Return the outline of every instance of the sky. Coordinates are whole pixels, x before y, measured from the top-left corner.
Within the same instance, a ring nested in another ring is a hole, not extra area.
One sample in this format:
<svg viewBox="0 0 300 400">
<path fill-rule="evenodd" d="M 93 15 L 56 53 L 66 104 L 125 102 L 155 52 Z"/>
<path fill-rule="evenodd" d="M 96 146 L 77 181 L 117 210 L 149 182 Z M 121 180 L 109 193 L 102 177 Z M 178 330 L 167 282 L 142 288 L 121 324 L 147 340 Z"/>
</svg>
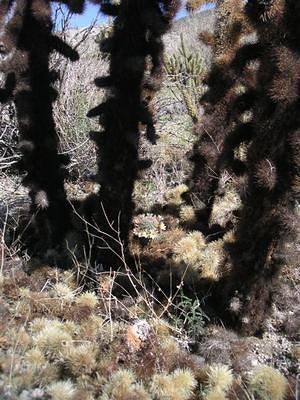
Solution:
<svg viewBox="0 0 300 400">
<path fill-rule="evenodd" d="M 98 15 L 97 21 L 98 25 L 105 22 L 107 18 L 101 14 L 99 14 L 98 13 L 99 6 L 94 5 L 90 3 L 89 3 L 85 10 L 85 12 L 81 15 L 73 15 L 70 22 L 71 27 L 86 27 L 90 25 L 93 21 L 97 15 L 98 14 Z M 186 15 L 186 11 L 185 10 L 184 5 L 183 5 L 178 14 L 177 18 L 180 18 Z M 211 6 L 207 6 L 204 8 L 211 8 Z M 184 0 L 183 3 L 185 3 Z"/>
</svg>

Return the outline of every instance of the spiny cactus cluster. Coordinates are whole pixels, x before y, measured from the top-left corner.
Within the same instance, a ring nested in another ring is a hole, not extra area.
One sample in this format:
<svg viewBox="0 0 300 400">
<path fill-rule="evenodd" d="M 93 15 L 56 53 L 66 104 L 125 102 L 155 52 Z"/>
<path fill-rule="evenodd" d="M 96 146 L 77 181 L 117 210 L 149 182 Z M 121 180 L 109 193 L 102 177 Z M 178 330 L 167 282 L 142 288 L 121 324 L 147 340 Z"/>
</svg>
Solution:
<svg viewBox="0 0 300 400">
<path fill-rule="evenodd" d="M 3 312 L 0 340 L 0 399 L 99 400 L 118 400 L 131 399 L 160 400 L 164 398 L 171 400 L 190 400 L 197 398 L 204 400 L 221 399 L 246 399 L 246 393 L 257 396 L 262 400 L 279 400 L 288 399 L 288 381 L 278 370 L 263 364 L 251 369 L 246 362 L 246 370 L 240 375 L 228 364 L 199 362 L 197 358 L 192 356 L 182 344 L 182 334 L 177 336 L 171 325 L 164 318 L 147 318 L 147 309 L 139 317 L 148 319 L 136 320 L 135 307 L 120 303 L 114 306 L 109 293 L 105 294 L 99 287 L 96 293 L 82 293 L 77 285 L 75 273 L 51 269 L 37 270 L 29 277 L 21 269 L 15 268 L 13 276 L 8 269 L 2 273 L 0 281 L 0 299 Z M 123 313 L 111 320 L 107 319 L 106 309 L 108 306 L 114 314 L 123 306 Z"/>
<path fill-rule="evenodd" d="M 187 205 L 183 197 L 189 189 L 186 185 L 179 185 L 166 192 L 165 197 L 166 202 L 165 209 L 165 214 L 161 220 L 165 230 L 156 230 L 156 235 L 148 238 L 147 241 L 140 241 L 136 235 L 131 236 L 130 246 L 131 252 L 135 258 L 140 260 L 143 267 L 152 278 L 166 293 L 175 291 L 183 285 L 185 292 L 192 296 L 196 294 L 199 299 L 206 296 L 210 299 L 212 291 L 232 273 L 232 266 L 228 259 L 227 245 L 235 241 L 235 234 L 232 229 L 221 237 L 217 235 L 205 236 L 201 230 L 195 228 L 197 217 L 193 206 Z M 232 217 L 232 211 L 240 207 L 240 199 L 236 194 L 229 191 L 229 195 L 219 199 L 214 211 L 214 216 L 220 224 Z M 138 225 L 143 226 L 141 221 Z M 219 210 L 219 217 L 216 215 Z M 134 221 L 138 221 L 137 216 Z"/>
<path fill-rule="evenodd" d="M 101 231 L 106 233 L 106 237 L 99 240 L 103 252 L 103 247 L 108 248 L 111 257 L 111 250 L 120 250 L 120 245 L 126 249 L 134 204 L 132 200 L 133 185 L 140 171 L 151 166 L 151 160 L 139 160 L 138 153 L 140 130 L 146 126 L 146 135 L 149 141 L 155 142 L 156 137 L 151 109 L 151 100 L 155 92 L 159 88 L 163 69 L 163 49 L 162 36 L 169 28 L 179 6 L 179 1 L 150 1 L 144 2 L 125 1 L 94 1 L 100 6 L 103 13 L 114 18 L 111 37 L 103 38 L 100 49 L 110 55 L 110 73 L 108 77 L 97 78 L 95 82 L 98 87 L 109 87 L 106 102 L 87 113 L 89 117 L 101 116 L 100 121 L 103 128 L 102 132 L 92 132 L 90 136 L 97 143 L 99 172 L 95 178 L 101 186 L 99 196 L 91 196 L 81 210 L 84 217 Z M 7 18 L 12 8 L 12 2 L 2 1 L 3 48 L 6 55 L 0 66 L 7 76 L 5 85 L 1 92 L 2 101 L 13 99 L 16 105 L 21 138 L 20 147 L 23 154 L 23 167 L 27 173 L 23 183 L 29 187 L 32 201 L 30 225 L 25 222 L 27 243 L 33 256 L 56 255 L 52 250 L 63 244 L 67 231 L 71 229 L 70 213 L 65 194 L 63 165 L 68 163 L 68 158 L 57 153 L 57 137 L 52 114 L 52 103 L 57 95 L 52 85 L 58 77 L 54 71 L 49 71 L 49 55 L 55 49 L 72 60 L 77 60 L 78 54 L 52 33 L 51 8 L 51 1 L 19 1 L 15 2 L 12 17 Z M 65 1 L 71 12 L 82 13 L 85 4 L 84 0 L 78 1 Z M 98 246 L 94 245 L 93 260 L 99 262 Z M 46 257 L 48 262 L 56 262 L 50 259 Z M 110 264 L 115 262 L 110 258 Z"/>
</svg>

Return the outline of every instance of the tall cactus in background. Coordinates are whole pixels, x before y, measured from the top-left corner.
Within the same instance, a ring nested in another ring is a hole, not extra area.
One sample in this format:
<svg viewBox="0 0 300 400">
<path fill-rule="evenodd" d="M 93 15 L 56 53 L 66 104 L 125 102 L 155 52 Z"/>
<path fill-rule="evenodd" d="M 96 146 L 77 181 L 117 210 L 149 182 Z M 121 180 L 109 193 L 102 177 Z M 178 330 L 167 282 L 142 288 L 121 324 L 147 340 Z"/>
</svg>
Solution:
<svg viewBox="0 0 300 400">
<path fill-rule="evenodd" d="M 299 100 L 300 64 L 299 49 L 300 33 L 299 29 L 300 11 L 298 1 L 254 0 L 247 3 L 246 12 L 257 33 L 257 43 L 246 46 L 237 53 L 235 64 L 243 67 L 255 60 L 257 66 L 256 81 L 253 93 L 252 118 L 248 126 L 252 135 L 247 154 L 245 175 L 247 183 L 246 194 L 236 234 L 236 242 L 230 245 L 229 249 L 234 271 L 225 284 L 224 308 L 230 309 L 230 300 L 234 297 L 239 299 L 240 308 L 230 315 L 235 325 L 245 333 L 255 333 L 261 328 L 272 303 L 272 292 L 278 275 L 288 253 L 287 242 L 292 241 L 300 234 L 299 219 L 295 214 L 295 204 L 300 198 L 300 133 Z M 229 143 L 234 146 L 243 140 L 243 132 L 247 131 L 243 126 L 238 133 L 233 131 Z M 296 249 L 293 257 L 288 260 L 297 266 Z"/>
<path fill-rule="evenodd" d="M 69 225 L 69 215 L 64 187 L 64 177 L 63 166 L 68 163 L 68 159 L 64 156 L 59 155 L 57 150 L 58 140 L 52 113 L 52 103 L 57 95 L 51 85 L 57 78 L 57 74 L 49 69 L 49 55 L 54 50 L 58 51 L 72 60 L 76 60 L 79 56 L 68 45 L 52 34 L 51 7 L 51 0 L 22 0 L 10 1 L 2 0 L 0 7 L 0 16 L 2 28 L 1 39 L 1 48 L 2 58 L 0 64 L 0 71 L 6 74 L 6 86 L 1 90 L 1 101 L 12 99 L 16 107 L 20 136 L 20 149 L 23 155 L 21 168 L 27 173 L 22 183 L 28 187 L 31 200 L 31 219 L 30 224 L 31 238 L 27 231 L 26 237 L 30 237 L 29 247 L 32 254 L 44 256 L 48 249 L 53 249 L 61 244 Z M 82 11 L 83 1 L 74 1 L 69 3 L 73 10 Z"/>
<path fill-rule="evenodd" d="M 178 93 L 184 104 L 187 112 L 187 113 L 192 119 L 195 124 L 198 119 L 197 100 L 199 96 L 199 93 L 202 87 L 202 81 L 205 70 L 204 61 L 200 54 L 190 50 L 186 47 L 182 33 L 181 35 L 181 43 L 178 52 L 168 57 L 166 55 L 164 62 L 164 67 L 172 84 L 171 89 L 174 97 L 178 97 Z"/>
<path fill-rule="evenodd" d="M 102 132 L 92 132 L 91 137 L 96 143 L 98 150 L 98 174 L 95 179 L 101 186 L 99 194 L 89 200 L 92 207 L 86 211 L 88 215 L 103 233 L 98 243 L 100 251 L 94 257 L 104 263 L 106 267 L 116 264 L 111 250 L 120 255 L 120 243 L 126 250 L 134 205 L 132 194 L 139 170 L 151 165 L 149 160 L 139 160 L 138 151 L 141 125 L 146 126 L 146 136 L 152 142 L 156 140 L 151 111 L 151 99 L 161 83 L 163 63 L 163 49 L 162 36 L 168 29 L 179 7 L 179 0 L 121 0 L 118 5 L 111 1 L 100 1 L 102 13 L 115 17 L 112 35 L 109 39 L 104 39 L 100 45 L 101 50 L 110 54 L 110 65 L 109 76 L 95 79 L 96 86 L 108 88 L 106 101 L 90 111 L 87 116 L 94 117 L 99 116 L 102 127 Z"/>
</svg>

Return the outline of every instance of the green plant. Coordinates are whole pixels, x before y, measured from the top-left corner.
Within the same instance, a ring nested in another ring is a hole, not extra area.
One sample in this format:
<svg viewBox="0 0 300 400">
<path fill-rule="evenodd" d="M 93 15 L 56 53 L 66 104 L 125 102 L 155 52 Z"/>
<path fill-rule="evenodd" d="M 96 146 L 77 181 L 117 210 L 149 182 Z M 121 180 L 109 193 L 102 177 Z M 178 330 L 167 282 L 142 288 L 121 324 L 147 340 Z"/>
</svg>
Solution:
<svg viewBox="0 0 300 400">
<path fill-rule="evenodd" d="M 174 314 L 169 315 L 170 320 L 173 325 L 180 331 L 184 331 L 187 335 L 192 341 L 196 340 L 203 331 L 206 322 L 209 321 L 209 318 L 204 312 L 201 305 L 201 301 L 197 297 L 193 299 L 184 294 L 185 293 L 181 290 L 178 296 L 179 300 L 174 306 Z"/>
</svg>

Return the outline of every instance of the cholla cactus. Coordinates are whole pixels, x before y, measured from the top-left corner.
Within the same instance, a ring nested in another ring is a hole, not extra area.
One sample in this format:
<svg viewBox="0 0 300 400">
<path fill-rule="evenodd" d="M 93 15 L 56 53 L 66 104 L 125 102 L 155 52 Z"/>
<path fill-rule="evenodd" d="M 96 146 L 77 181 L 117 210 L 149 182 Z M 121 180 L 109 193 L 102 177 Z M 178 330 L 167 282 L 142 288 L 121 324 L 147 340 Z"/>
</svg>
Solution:
<svg viewBox="0 0 300 400">
<path fill-rule="evenodd" d="M 51 397 L 51 399 L 56 400 L 74 400 L 75 398 L 76 393 L 76 389 L 74 385 L 70 380 L 65 380 L 67 381 L 61 381 L 55 382 L 51 384 L 47 387 L 47 392 Z"/>
<path fill-rule="evenodd" d="M 174 262 L 183 262 L 191 266 L 196 267 L 199 265 L 199 261 L 202 255 L 202 251 L 204 250 L 205 246 L 205 239 L 202 233 L 196 231 L 192 232 L 175 244 L 174 249 Z"/>
<path fill-rule="evenodd" d="M 60 300 L 61 298 L 62 303 L 71 303 L 74 301 L 75 295 L 74 291 L 67 285 L 64 283 L 58 283 L 54 286 L 54 290 L 55 296 L 57 296 Z"/>
<path fill-rule="evenodd" d="M 36 348 L 32 348 L 25 353 L 25 364 L 26 364 L 31 368 L 34 370 L 38 370 L 45 366 L 46 362 L 46 359 L 43 353 L 40 349 Z"/>
<path fill-rule="evenodd" d="M 185 46 L 184 40 L 181 34 L 181 46 L 179 50 L 178 54 L 174 54 L 168 57 L 166 57 L 164 65 L 167 73 L 170 77 L 173 80 L 185 83 L 191 79 L 196 82 L 199 86 L 201 82 L 201 76 L 204 72 L 204 68 L 203 61 L 200 54 L 189 51 Z"/>
<path fill-rule="evenodd" d="M 169 374 L 158 374 L 153 376 L 152 381 L 150 387 L 151 394 L 158 400 L 163 398 L 167 398 L 171 400 L 188 400 L 192 394 L 193 390 L 196 386 L 196 381 L 191 371 L 187 369 L 186 370 L 176 369 L 173 373 Z"/>
<path fill-rule="evenodd" d="M 299 197 L 299 128 L 300 120 L 296 111 L 299 98 L 299 57 L 297 48 L 299 10 L 294 1 L 257 0 L 245 3 L 238 0 L 217 0 L 216 5 L 216 34 L 214 40 L 208 40 L 214 51 L 213 65 L 206 82 L 209 88 L 201 100 L 205 113 L 195 130 L 200 139 L 195 143 L 192 158 L 194 170 L 188 182 L 189 191 L 184 197 L 191 206 L 193 197 L 199 197 L 205 205 L 204 210 L 195 210 L 199 225 L 205 234 L 225 231 L 236 224 L 234 241 L 226 244 L 232 266 L 231 272 L 218 288 L 215 300 L 220 305 L 219 290 L 223 291 L 223 313 L 236 291 L 243 297 L 238 315 L 227 314 L 223 316 L 245 333 L 252 334 L 261 329 L 272 302 L 272 286 L 284 261 L 286 250 L 283 242 L 288 238 L 294 239 L 299 233 L 299 223 L 294 216 L 295 204 Z M 231 188 L 223 197 L 228 209 L 220 214 L 222 207 L 219 184 L 220 178 L 226 170 L 230 172 Z M 256 39 L 248 37 L 249 33 L 255 33 Z"/>
<path fill-rule="evenodd" d="M 224 244 L 223 240 L 219 240 L 210 242 L 202 252 L 199 258 L 199 264 L 198 268 L 199 268 L 200 277 L 205 279 L 217 281 L 221 277 L 224 270 L 223 266 L 225 257 Z"/>
<path fill-rule="evenodd" d="M 165 199 L 168 204 L 172 206 L 176 206 L 181 205 L 184 201 L 182 197 L 182 195 L 188 191 L 188 189 L 187 185 L 183 184 L 181 184 L 169 190 L 165 193 Z"/>
<path fill-rule="evenodd" d="M 150 400 L 151 398 L 149 394 L 146 391 L 142 384 L 136 382 L 136 378 L 134 374 L 130 370 L 122 369 L 113 374 L 110 379 L 108 383 L 104 386 L 102 395 L 99 400 L 121 400 L 127 398 L 138 400 Z"/>
<path fill-rule="evenodd" d="M 208 400 L 226 400 L 227 396 L 226 395 L 231 386 L 233 382 L 233 376 L 232 371 L 225 365 L 219 364 L 215 364 L 207 367 L 207 377 L 203 399 Z"/>
<path fill-rule="evenodd" d="M 196 214 L 194 209 L 193 206 L 192 206 L 185 205 L 181 207 L 179 215 L 180 217 L 181 222 L 184 224 L 193 226 L 196 222 Z"/>
<path fill-rule="evenodd" d="M 193 231 L 176 243 L 174 247 L 174 252 L 173 259 L 176 263 L 180 263 L 184 262 L 186 265 L 191 267 L 199 273 L 199 278 L 211 281 L 211 280 L 216 281 L 221 277 L 223 272 L 222 269 L 225 257 L 224 245 L 224 241 L 222 240 L 213 241 L 207 244 L 203 235 L 200 231 Z"/>
<path fill-rule="evenodd" d="M 244 141 L 248 142 L 247 156 L 243 167 L 240 171 L 243 179 L 247 186 L 242 196 L 243 207 L 239 217 L 239 223 L 235 233 L 236 240 L 229 248 L 234 272 L 227 281 L 224 298 L 228 303 L 237 290 L 243 297 L 243 307 L 239 318 L 232 316 L 233 323 L 245 333 L 249 334 L 261 329 L 272 304 L 272 291 L 274 282 L 284 262 L 287 249 L 284 242 L 295 239 L 299 233 L 299 219 L 295 218 L 295 204 L 299 196 L 299 132 L 300 120 L 296 111 L 299 98 L 298 89 L 299 79 L 298 70 L 300 62 L 296 44 L 299 36 L 297 26 L 300 15 L 295 2 L 271 1 L 256 0 L 247 4 L 246 9 L 248 17 L 256 31 L 257 43 L 245 45 L 237 54 L 234 64 L 239 72 L 255 59 L 256 71 L 252 85 L 243 96 L 247 109 L 251 110 L 252 120 L 238 126 L 227 137 L 228 149 L 226 156 Z"/>
<path fill-rule="evenodd" d="M 207 382 L 208 390 L 212 392 L 214 391 L 226 393 L 229 389 L 233 382 L 233 376 L 232 372 L 228 366 L 220 364 L 215 364 L 210 366 L 209 366 L 207 374 L 208 377 Z"/>
<path fill-rule="evenodd" d="M 285 377 L 277 370 L 276 371 L 273 367 L 262 365 L 252 371 L 252 374 L 249 383 L 249 388 L 253 394 L 257 395 L 260 399 L 265 400 L 283 400 L 287 391 L 288 383 Z"/>
<path fill-rule="evenodd" d="M 233 213 L 240 208 L 242 204 L 241 199 L 237 191 L 234 187 L 230 188 L 229 187 L 225 189 L 225 196 L 216 196 L 212 208 L 210 216 L 209 224 L 212 225 L 216 224 L 224 228 L 226 227 L 227 223 L 233 221 Z"/>
<path fill-rule="evenodd" d="M 60 354 L 64 348 L 72 343 L 72 338 L 70 334 L 69 334 L 61 327 L 51 326 L 50 324 L 43 329 L 43 330 L 33 337 L 33 341 L 34 345 L 46 355 L 51 358 L 58 358 Z"/>
<path fill-rule="evenodd" d="M 77 297 L 75 301 L 77 306 L 93 310 L 97 306 L 98 300 L 97 296 L 94 293 L 90 292 L 84 292 Z"/>
<path fill-rule="evenodd" d="M 181 37 L 181 45 L 177 53 L 165 58 L 164 65 L 166 71 L 171 82 L 174 83 L 174 89 L 171 88 L 176 96 L 175 90 L 179 93 L 185 105 L 188 115 L 192 118 L 195 123 L 198 120 L 197 101 L 199 93 L 202 89 L 202 81 L 205 71 L 203 60 L 199 53 L 192 52 L 187 49 L 182 34 Z"/>
<path fill-rule="evenodd" d="M 94 345 L 90 343 L 85 343 L 87 344 L 82 344 L 76 347 L 71 345 L 72 346 L 67 346 L 63 349 L 62 354 L 63 362 L 65 367 L 72 375 L 76 377 L 84 375 L 91 374 L 95 371 L 96 367 L 96 357 L 97 353 L 96 349 Z"/>
<path fill-rule="evenodd" d="M 100 30 L 95 39 L 95 42 L 99 44 L 100 44 L 102 40 L 107 39 L 111 36 L 113 28 L 113 19 L 110 17 L 107 23 L 102 25 L 101 24 Z"/>
</svg>

